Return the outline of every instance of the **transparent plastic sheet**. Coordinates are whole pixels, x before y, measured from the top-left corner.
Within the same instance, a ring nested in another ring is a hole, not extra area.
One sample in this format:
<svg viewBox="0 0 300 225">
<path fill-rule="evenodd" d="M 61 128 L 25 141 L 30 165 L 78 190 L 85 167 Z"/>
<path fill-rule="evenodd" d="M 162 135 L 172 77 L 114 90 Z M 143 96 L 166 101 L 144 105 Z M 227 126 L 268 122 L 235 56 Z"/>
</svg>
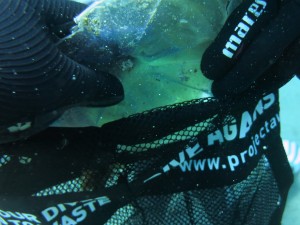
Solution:
<svg viewBox="0 0 300 225">
<path fill-rule="evenodd" d="M 240 1 L 230 1 L 230 8 L 227 0 L 215 0 L 209 1 L 187 0 L 184 5 L 178 0 L 152 0 L 129 1 L 123 0 L 107 0 L 102 1 L 85 11 L 76 19 L 78 24 L 74 29 L 73 35 L 60 44 L 60 47 L 66 49 L 74 59 L 85 64 L 89 64 L 99 70 L 107 71 L 120 78 L 125 90 L 125 100 L 119 104 L 108 108 L 94 109 L 82 109 L 74 108 L 68 111 L 62 119 L 55 124 L 55 126 L 78 126 L 93 125 L 100 126 L 110 121 L 158 107 L 209 96 L 210 81 L 203 76 L 200 70 L 200 62 L 202 53 L 217 34 L 233 6 Z"/>
<path fill-rule="evenodd" d="M 156 11 L 162 1 L 160 0 L 101 0 L 93 3 L 84 11 L 74 19 L 77 25 L 73 29 L 72 36 L 76 35 L 76 33 L 81 32 L 88 36 L 87 38 L 91 41 L 95 41 L 99 44 L 102 44 L 108 48 L 115 43 L 122 53 L 128 55 L 132 54 L 133 49 L 138 45 L 138 43 L 146 33 L 146 31 L 156 13 Z"/>
</svg>

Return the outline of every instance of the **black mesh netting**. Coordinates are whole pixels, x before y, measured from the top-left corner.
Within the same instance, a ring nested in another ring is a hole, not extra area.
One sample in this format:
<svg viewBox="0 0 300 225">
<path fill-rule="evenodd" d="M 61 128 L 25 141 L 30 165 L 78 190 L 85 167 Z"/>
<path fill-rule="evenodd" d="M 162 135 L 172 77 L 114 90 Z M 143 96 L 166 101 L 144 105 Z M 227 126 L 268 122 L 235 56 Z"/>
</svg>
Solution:
<svg viewBox="0 0 300 225">
<path fill-rule="evenodd" d="M 50 128 L 24 141 L 2 145 L 3 154 L 0 160 L 0 184 L 1 190 L 0 219 L 6 222 L 14 216 L 13 212 L 30 212 L 42 220 L 42 224 L 187 224 L 256 224 L 270 224 L 274 212 L 282 203 L 281 189 L 268 155 L 271 149 L 280 150 L 279 124 L 275 123 L 278 110 L 278 105 L 274 99 L 278 96 L 273 94 L 246 104 L 220 103 L 212 98 L 196 100 L 155 109 L 107 124 L 100 128 L 91 127 L 83 128 Z M 246 112 L 250 112 L 252 120 L 246 124 L 247 131 L 245 137 L 241 138 L 243 119 Z M 261 105 L 264 111 L 259 111 Z"/>
<path fill-rule="evenodd" d="M 257 167 L 247 179 L 235 185 L 222 188 L 194 190 L 163 196 L 152 196 L 139 198 L 132 203 L 118 210 L 106 224 L 200 224 L 214 224 L 218 225 L 239 224 L 268 224 L 272 213 L 276 207 L 280 200 L 278 190 L 275 184 L 275 181 L 271 173 L 267 160 L 263 157 L 260 161 Z M 272 193 L 272 195 L 265 194 Z"/>
</svg>

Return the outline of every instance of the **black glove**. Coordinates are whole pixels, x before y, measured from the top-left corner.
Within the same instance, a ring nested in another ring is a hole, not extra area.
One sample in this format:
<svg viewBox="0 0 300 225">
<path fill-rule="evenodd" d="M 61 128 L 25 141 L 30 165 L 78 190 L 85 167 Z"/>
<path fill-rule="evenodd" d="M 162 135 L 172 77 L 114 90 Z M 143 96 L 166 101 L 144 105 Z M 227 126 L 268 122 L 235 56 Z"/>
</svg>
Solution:
<svg viewBox="0 0 300 225">
<path fill-rule="evenodd" d="M 28 120 L 25 118 L 51 112 L 55 110 L 77 105 L 84 106 L 105 106 L 115 104 L 122 100 L 124 95 L 122 86 L 118 79 L 109 74 L 94 71 L 72 60 L 58 49 L 55 44 L 57 37 L 64 37 L 63 29 L 57 29 L 57 27 L 63 28 L 65 24 L 70 28 L 74 17 L 82 11 L 86 6 L 69 0 L 0 0 L 0 102 L 0 125 L 9 124 Z"/>
<path fill-rule="evenodd" d="M 212 89 L 213 94 L 219 98 L 228 97 L 243 93 L 247 91 L 262 92 L 262 93 L 276 90 L 290 80 L 295 74 L 299 74 L 300 70 L 300 0 L 290 0 L 282 2 L 278 0 L 267 1 L 263 0 L 246 0 L 231 14 L 226 23 L 215 40 L 204 53 L 201 64 L 201 68 L 204 75 L 208 78 L 213 80 Z"/>
<path fill-rule="evenodd" d="M 70 28 L 74 25 L 73 18 L 87 7 L 81 4 L 68 0 L 0 0 L 0 116 L 0 144 L 26 138 L 46 128 L 68 108 L 74 106 L 107 106 L 120 102 L 124 96 L 123 88 L 119 80 L 110 74 L 98 71 L 97 74 L 92 70 L 76 62 L 64 54 L 56 45 L 59 40 L 68 34 Z"/>
</svg>

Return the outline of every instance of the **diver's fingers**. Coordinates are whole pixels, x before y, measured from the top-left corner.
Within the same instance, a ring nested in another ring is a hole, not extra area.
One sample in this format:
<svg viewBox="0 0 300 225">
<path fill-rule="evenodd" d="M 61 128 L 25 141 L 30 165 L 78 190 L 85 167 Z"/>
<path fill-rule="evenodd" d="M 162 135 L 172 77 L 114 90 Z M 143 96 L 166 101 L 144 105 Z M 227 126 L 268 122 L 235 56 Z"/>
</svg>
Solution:
<svg viewBox="0 0 300 225">
<path fill-rule="evenodd" d="M 298 40 L 292 44 L 286 52 L 285 52 L 283 57 L 273 66 L 262 76 L 258 78 L 256 82 L 252 84 L 252 89 L 256 92 L 260 91 L 264 93 L 269 92 L 276 91 L 285 84 L 297 74 L 300 74 L 300 40 Z"/>
<path fill-rule="evenodd" d="M 87 5 L 69 0 L 28 0 L 30 6 L 41 12 L 41 14 L 45 19 L 47 23 L 47 24 L 56 25 L 63 24 L 72 21 L 74 17 L 81 13 L 87 6 Z M 16 0 L 19 1 L 21 0 Z"/>
<path fill-rule="evenodd" d="M 207 78 L 215 80 L 219 79 L 225 76 L 239 59 L 243 52 L 247 51 L 247 47 L 261 31 L 263 27 L 265 27 L 278 11 L 278 1 L 262 1 L 246 0 L 236 9 L 233 12 L 228 19 L 220 32 L 212 44 L 208 47 L 203 55 L 201 63 L 201 69 L 203 73 Z"/>
<path fill-rule="evenodd" d="M 268 28 L 257 37 L 250 45 L 240 58 L 238 64 L 231 69 L 223 78 L 214 82 L 212 86 L 212 92 L 218 97 L 240 93 L 244 91 L 253 84 L 254 81 L 265 73 L 271 67 L 283 57 L 286 50 L 290 46 L 300 37 L 300 6 L 291 1 L 290 3 L 284 6 L 277 17 L 269 24 Z"/>
<path fill-rule="evenodd" d="M 24 8 L 21 12 L 16 13 L 20 6 L 14 1 L 1 1 L 0 5 L 4 10 L 0 11 L 0 78 L 0 115 L 1 121 L 9 122 L 21 117 L 54 110 L 72 105 L 83 105 L 102 106 L 114 104 L 123 99 L 123 89 L 121 84 L 118 79 L 108 74 L 97 74 L 93 71 L 75 62 L 60 52 L 47 37 L 47 33 L 42 29 L 42 25 L 36 19 L 34 10 L 31 8 Z"/>
</svg>

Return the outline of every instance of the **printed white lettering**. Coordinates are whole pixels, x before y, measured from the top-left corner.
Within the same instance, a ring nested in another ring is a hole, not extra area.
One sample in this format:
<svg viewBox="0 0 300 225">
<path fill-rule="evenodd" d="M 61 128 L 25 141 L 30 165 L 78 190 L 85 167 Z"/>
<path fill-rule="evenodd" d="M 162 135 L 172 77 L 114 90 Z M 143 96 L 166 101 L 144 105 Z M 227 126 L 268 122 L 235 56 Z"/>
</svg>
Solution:
<svg viewBox="0 0 300 225">
<path fill-rule="evenodd" d="M 257 114 L 262 115 L 264 111 L 263 101 L 261 99 L 256 106 L 254 111 L 253 114 L 252 119 L 253 117 L 253 122 L 256 121 L 256 120 L 258 116 Z"/>
<path fill-rule="evenodd" d="M 213 169 L 218 170 L 219 168 L 220 158 L 210 158 L 208 159 L 207 160 L 209 169 L 211 170 L 215 170 Z"/>
<path fill-rule="evenodd" d="M 42 214 L 48 222 L 52 220 L 58 216 L 59 212 L 59 210 L 55 207 L 50 207 L 46 209 L 41 212 Z"/>
<path fill-rule="evenodd" d="M 262 125 L 263 126 L 257 129 L 258 132 L 254 134 L 250 137 L 251 140 L 248 147 L 243 151 L 237 154 L 229 155 L 224 158 L 220 157 L 208 158 L 197 159 L 191 160 L 184 160 L 179 166 L 182 172 L 201 172 L 206 170 L 213 171 L 230 168 L 228 169 L 233 172 L 240 166 L 244 165 L 252 158 L 253 158 L 259 154 L 259 151 L 263 150 L 263 148 L 259 150 L 258 145 L 259 147 L 261 143 L 261 139 L 264 139 L 269 132 L 277 127 L 279 122 L 279 117 L 277 113 L 276 115 L 272 117 L 267 121 L 263 121 Z M 152 177 L 156 176 L 155 174 L 150 178 L 153 179 Z M 224 160 L 222 165 L 221 160 Z M 225 130 L 228 128 L 224 128 L 224 132 Z M 259 103 L 260 107 L 262 105 Z M 274 124 L 270 126 L 269 124 Z"/>
<path fill-rule="evenodd" d="M 185 161 L 185 157 L 184 152 L 180 152 L 179 155 L 179 161 L 178 161 L 174 159 L 168 163 L 170 164 L 169 165 L 173 166 L 171 167 L 175 167 L 179 166 L 179 164 L 183 163 Z"/>
<path fill-rule="evenodd" d="M 203 147 L 202 149 L 198 142 L 196 143 L 193 147 L 188 147 L 183 151 L 182 151 L 178 154 L 179 156 L 179 161 L 175 159 L 171 160 L 168 164 L 163 167 L 163 172 L 168 172 L 171 168 L 171 167 L 175 168 L 179 166 L 186 161 L 185 154 L 186 153 L 189 159 L 193 158 L 194 157 L 203 151 Z M 149 181 L 149 178 L 145 179 L 148 181 Z M 151 177 L 155 178 L 152 176 L 151 176 Z M 157 177 L 156 175 L 155 177 Z"/>
<path fill-rule="evenodd" d="M 25 219 L 25 218 L 21 213 L 17 212 L 13 213 L 14 212 L 8 212 L 13 218 L 20 219 Z"/>
<path fill-rule="evenodd" d="M 224 121 L 230 121 L 221 128 L 218 129 L 207 135 L 207 146 L 215 145 L 215 144 L 219 145 L 226 141 L 232 141 L 237 138 L 246 138 L 244 142 L 242 143 L 243 149 L 232 149 L 224 156 L 208 158 L 195 159 L 196 154 L 197 155 L 204 150 L 197 141 L 193 146 L 188 147 L 184 150 L 178 153 L 177 159 L 172 159 L 168 164 L 163 167 L 163 171 L 155 174 L 144 180 L 144 183 L 156 178 L 172 169 L 179 167 L 183 173 L 192 172 L 212 171 L 223 170 L 229 170 L 233 172 L 237 171 L 242 166 L 248 165 L 259 157 L 265 149 L 262 144 L 262 139 L 265 139 L 272 131 L 274 129 L 278 127 L 280 120 L 278 112 L 267 120 L 262 120 L 262 116 L 276 101 L 274 94 L 270 94 L 257 101 L 257 104 L 252 108 L 251 113 L 248 111 L 241 112 L 240 124 L 237 123 L 238 120 L 231 115 Z M 219 150 L 223 152 L 223 148 Z M 248 145 L 243 145 L 248 143 Z"/>
<path fill-rule="evenodd" d="M 245 138 L 252 125 L 252 119 L 248 111 L 245 111 L 242 115 L 241 122 L 240 133 L 239 138 Z"/>
<path fill-rule="evenodd" d="M 251 157 L 253 157 L 254 153 L 254 149 L 252 145 L 250 145 L 248 149 L 248 155 Z"/>
<path fill-rule="evenodd" d="M 20 224 L 21 225 L 34 225 L 42 223 L 37 219 L 37 217 L 31 214 L 24 213 L 18 212 L 13 212 L 0 210 L 0 225 L 6 225 L 11 224 L 16 225 Z"/>
<path fill-rule="evenodd" d="M 279 114 L 276 114 L 276 118 L 278 122 L 279 124 L 280 122 L 280 118 Z"/>
<path fill-rule="evenodd" d="M 55 206 L 50 207 L 42 211 L 41 213 L 48 222 L 50 222 L 51 221 L 53 225 L 75 225 L 85 220 L 88 215 L 88 213 L 92 213 L 96 211 L 98 206 L 102 206 L 111 202 L 110 199 L 105 196 L 104 196 L 94 199 L 90 199 L 79 202 L 78 202 L 59 204 Z M 62 213 L 66 212 L 69 208 L 71 214 L 67 215 L 65 214 L 61 216 L 58 216 Z"/>
<path fill-rule="evenodd" d="M 264 9 L 267 5 L 267 4 L 266 0 L 256 0 L 255 2 L 258 4 L 263 6 Z"/>
<path fill-rule="evenodd" d="M 247 151 L 243 151 L 243 153 L 242 151 L 240 155 L 241 157 L 242 163 L 245 163 L 246 161 L 245 155 L 247 154 Z"/>
<path fill-rule="evenodd" d="M 278 118 L 278 114 L 275 115 L 275 116 L 270 119 L 270 123 L 272 124 L 269 129 L 269 122 L 267 121 L 264 122 L 263 127 L 260 128 L 258 133 L 251 137 L 251 143 L 248 148 L 248 149 L 242 152 L 238 155 L 233 155 L 227 156 L 227 160 L 231 171 L 235 171 L 235 168 L 239 166 L 241 161 L 244 165 L 248 159 L 246 156 L 250 158 L 254 157 L 254 156 L 258 155 L 258 150 L 257 146 L 261 145 L 260 144 L 260 139 L 264 139 L 269 132 L 271 132 L 271 130 L 270 129 L 274 129 L 278 126 L 279 120 L 276 118 Z"/>
<path fill-rule="evenodd" d="M 273 117 L 270 122 L 270 128 L 273 129 L 277 126 L 277 122 L 275 117 Z"/>
<path fill-rule="evenodd" d="M 81 208 L 83 208 L 84 207 L 80 206 L 76 208 L 72 211 L 72 216 L 76 218 L 76 222 L 78 223 L 83 221 L 87 216 L 87 212 Z"/>
<path fill-rule="evenodd" d="M 10 217 L 9 213 L 4 211 L 0 210 L 0 216 L 4 218 L 9 218 Z"/>
<path fill-rule="evenodd" d="M 22 221 L 16 220 L 8 220 L 8 222 L 13 224 L 14 225 L 21 225 L 20 221 L 21 222 Z"/>
<path fill-rule="evenodd" d="M 27 221 L 18 220 L 14 220 L 10 219 L 6 221 L 0 219 L 0 225 L 36 225 L 36 223 L 32 223 Z"/>
<path fill-rule="evenodd" d="M 268 134 L 270 132 L 269 127 L 269 125 L 268 121 L 265 121 L 265 129 Z"/>
<path fill-rule="evenodd" d="M 64 214 L 61 218 L 62 225 L 76 225 L 77 224 L 76 221 L 75 221 L 71 218 L 65 215 Z"/>
<path fill-rule="evenodd" d="M 235 29 L 234 28 L 235 33 L 231 35 L 225 46 L 222 51 L 223 55 L 231 59 L 237 51 L 238 49 L 241 45 L 242 41 L 247 35 L 252 27 L 260 16 L 261 16 L 265 9 L 267 5 L 266 1 L 260 0 L 255 0 L 255 2 L 251 4 L 244 16 L 242 18 L 242 22 L 239 22 Z"/>
<path fill-rule="evenodd" d="M 259 135 L 257 133 L 255 136 L 255 143 L 258 147 L 260 144 Z"/>
<path fill-rule="evenodd" d="M 37 218 L 37 217 L 31 214 L 23 213 L 23 215 L 25 218 L 26 219 L 32 222 L 37 223 L 41 223 Z"/>
<path fill-rule="evenodd" d="M 195 146 L 191 147 L 188 147 L 186 150 L 187 155 L 188 153 L 189 158 L 192 158 L 197 155 L 203 151 L 203 148 L 200 147 L 199 143 L 196 143 Z"/>
<path fill-rule="evenodd" d="M 235 30 L 240 38 L 244 38 L 250 29 L 250 27 L 245 24 L 246 23 L 240 22 L 234 30 Z"/>
<path fill-rule="evenodd" d="M 213 158 L 203 158 L 205 159 L 192 160 L 186 161 L 179 165 L 182 172 L 189 172 L 194 171 L 196 172 L 201 171 L 205 171 L 206 167 L 209 170 L 213 171 L 214 170 L 219 170 L 220 168 L 220 157 L 217 157 Z"/>
<path fill-rule="evenodd" d="M 260 138 L 263 138 L 261 139 L 265 138 L 266 135 L 264 131 L 265 130 L 263 126 L 260 130 Z"/>
<path fill-rule="evenodd" d="M 100 207 L 101 206 L 105 205 L 111 202 L 110 199 L 109 199 L 106 197 L 101 197 L 96 199 Z"/>
<path fill-rule="evenodd" d="M 188 171 L 192 171 L 192 168 L 193 160 L 188 160 L 190 161 L 184 161 L 183 164 L 180 165 L 181 170 L 184 172 Z M 198 171 L 197 169 L 196 171 Z M 195 168 L 196 170 L 196 167 Z"/>
<path fill-rule="evenodd" d="M 23 131 L 30 128 L 32 124 L 30 123 L 32 122 L 26 122 L 24 123 L 18 123 L 14 125 L 7 128 L 9 132 L 13 133 Z"/>
<path fill-rule="evenodd" d="M 275 95 L 272 93 L 263 97 L 264 103 L 264 110 L 266 110 L 270 108 L 275 102 Z"/>
<path fill-rule="evenodd" d="M 239 133 L 239 137 L 240 139 L 245 138 L 247 134 L 250 130 L 252 126 L 252 124 L 256 121 L 259 116 L 263 115 L 265 111 L 271 107 L 275 102 L 275 96 L 273 93 L 263 97 L 263 98 L 258 101 L 256 106 L 253 112 L 252 117 L 251 116 L 250 112 L 246 111 L 243 112 L 241 117 L 241 121 L 239 127 L 239 131 L 238 129 L 238 125 L 236 124 L 228 124 L 223 127 L 223 134 L 222 131 L 218 129 L 211 133 L 206 137 L 208 137 L 207 144 L 210 146 L 216 144 L 222 144 L 225 140 L 228 141 L 233 141 L 237 136 L 236 132 L 237 133 Z M 269 125 L 266 121 L 265 128 L 261 130 L 261 135 L 264 135 L 265 132 L 269 133 Z M 275 127 L 276 125 L 278 125 L 273 122 L 271 127 Z M 278 122 L 281 121 L 277 117 Z M 236 121 L 235 118 L 234 121 Z"/>
<path fill-rule="evenodd" d="M 242 20 L 248 24 L 248 25 L 252 26 L 253 25 L 255 21 L 251 19 L 248 15 L 247 11 L 246 13 L 242 19 Z"/>
<path fill-rule="evenodd" d="M 228 50 L 229 48 L 226 43 L 226 49 L 225 47 L 222 51 L 223 55 L 227 56 L 228 58 L 232 58 L 234 54 L 235 53 L 233 53 Z"/>
<path fill-rule="evenodd" d="M 220 130 L 216 130 L 216 131 L 208 135 L 208 145 L 212 145 L 216 144 L 213 142 L 217 141 L 220 144 L 224 142 L 224 139 L 222 134 Z"/>
<path fill-rule="evenodd" d="M 229 39 L 229 42 L 226 43 L 225 47 L 226 48 L 222 50 L 223 54 L 229 58 L 232 58 L 234 54 L 234 53 L 238 48 L 238 47 L 242 41 L 242 40 L 235 35 L 231 35 Z M 230 51 L 231 50 L 233 51 Z"/>
<path fill-rule="evenodd" d="M 224 137 L 227 141 L 229 141 L 234 140 L 237 136 L 238 131 L 237 129 L 237 125 L 235 124 L 231 125 L 226 125 L 223 127 Z"/>
<path fill-rule="evenodd" d="M 35 225 L 33 223 L 24 221 L 23 220 L 22 225 Z"/>
<path fill-rule="evenodd" d="M 249 7 L 248 11 L 250 12 L 258 18 L 263 12 L 265 7 L 263 7 L 261 8 L 258 4 L 254 3 Z M 266 6 L 266 4 L 262 4 L 265 6 Z"/>
<path fill-rule="evenodd" d="M 227 157 L 229 165 L 231 171 L 234 171 L 235 170 L 235 166 L 236 168 L 239 164 L 239 160 L 237 156 L 235 155 L 231 155 Z"/>
<path fill-rule="evenodd" d="M 171 169 L 169 165 L 168 164 L 163 167 L 163 172 L 165 172 L 165 173 Z M 148 178 L 147 180 L 149 180 Z"/>
<path fill-rule="evenodd" d="M 1 216 L 0 219 L 0 225 L 8 225 L 8 224 Z"/>
<path fill-rule="evenodd" d="M 192 160 L 187 161 L 185 155 L 186 154 L 189 160 L 190 159 L 194 158 L 197 155 L 201 153 L 203 150 L 203 149 L 197 141 L 192 147 L 189 146 L 184 150 L 178 153 L 179 159 L 179 160 L 172 159 L 167 165 L 163 166 L 163 172 L 165 173 L 172 169 L 171 168 L 171 167 L 175 168 L 179 167 L 183 170 L 186 170 L 191 171 L 192 164 Z M 162 175 L 162 173 L 157 173 L 149 177 L 143 181 L 145 183 Z"/>
<path fill-rule="evenodd" d="M 194 160 L 194 167 L 196 171 L 200 171 L 198 170 L 203 171 L 204 171 L 206 159 L 201 159 L 203 160 L 199 159 L 201 160 Z"/>
<path fill-rule="evenodd" d="M 89 202 L 84 204 L 84 206 L 88 206 L 91 212 L 95 212 L 96 210 L 95 205 L 96 201 L 91 201 Z"/>
</svg>

